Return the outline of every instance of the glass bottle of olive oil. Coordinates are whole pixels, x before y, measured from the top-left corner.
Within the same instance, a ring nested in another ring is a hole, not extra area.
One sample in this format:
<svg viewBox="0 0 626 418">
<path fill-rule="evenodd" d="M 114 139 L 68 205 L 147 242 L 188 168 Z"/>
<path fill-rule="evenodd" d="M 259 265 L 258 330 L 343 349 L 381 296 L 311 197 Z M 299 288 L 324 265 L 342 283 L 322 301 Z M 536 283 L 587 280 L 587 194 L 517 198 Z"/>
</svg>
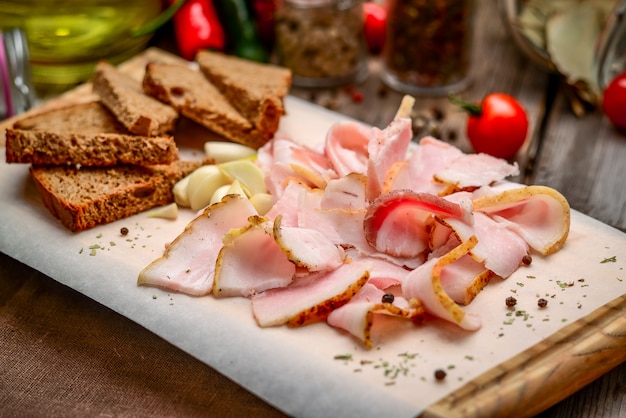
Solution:
<svg viewBox="0 0 626 418">
<path fill-rule="evenodd" d="M 85 81 L 90 77 L 98 60 L 105 59 L 115 64 L 131 57 L 144 48 L 151 35 L 132 37 L 131 32 L 159 14 L 162 9 L 162 0 L 0 0 L 0 29 L 21 28 L 25 33 L 30 51 L 32 78 L 35 86 L 49 89 L 60 88 Z"/>
</svg>

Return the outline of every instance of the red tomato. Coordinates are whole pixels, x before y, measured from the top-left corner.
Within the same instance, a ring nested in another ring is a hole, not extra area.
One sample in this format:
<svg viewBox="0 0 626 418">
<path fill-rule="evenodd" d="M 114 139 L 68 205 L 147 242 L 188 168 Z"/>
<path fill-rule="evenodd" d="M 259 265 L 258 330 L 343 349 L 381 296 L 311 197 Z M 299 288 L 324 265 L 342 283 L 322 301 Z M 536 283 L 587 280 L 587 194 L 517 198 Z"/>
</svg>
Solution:
<svg viewBox="0 0 626 418">
<path fill-rule="evenodd" d="M 513 158 L 525 142 L 529 125 L 526 112 L 522 105 L 512 96 L 502 93 L 493 93 L 486 96 L 479 106 L 462 105 L 470 114 L 467 124 L 467 133 L 468 139 L 476 152 L 489 154 L 496 157 L 506 159 Z"/>
<path fill-rule="evenodd" d="M 602 107 L 604 112 L 611 122 L 617 127 L 621 129 L 626 129 L 626 72 L 623 72 L 613 79 L 605 89 L 603 93 L 603 98 Z"/>
<path fill-rule="evenodd" d="M 368 48 L 371 53 L 376 54 L 381 52 L 385 43 L 386 31 L 387 9 L 379 3 L 372 1 L 368 1 L 363 4 L 364 16 L 364 33 Z"/>
</svg>

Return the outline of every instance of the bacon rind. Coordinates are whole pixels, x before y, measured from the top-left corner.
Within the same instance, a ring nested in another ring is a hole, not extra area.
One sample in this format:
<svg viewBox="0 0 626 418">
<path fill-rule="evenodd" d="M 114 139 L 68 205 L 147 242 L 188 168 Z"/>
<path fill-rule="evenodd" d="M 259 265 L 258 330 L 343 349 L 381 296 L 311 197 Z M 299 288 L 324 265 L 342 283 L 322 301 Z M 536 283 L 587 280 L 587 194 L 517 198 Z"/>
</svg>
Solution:
<svg viewBox="0 0 626 418">
<path fill-rule="evenodd" d="M 569 204 L 563 195 L 550 187 L 538 185 L 525 186 L 527 187 L 510 189 L 494 195 L 489 195 L 478 198 L 473 201 L 473 210 L 485 213 L 499 222 L 506 221 L 508 226 L 523 237 L 529 246 L 543 255 L 550 255 L 560 250 L 566 242 L 569 233 L 571 213 Z M 543 203 L 549 214 L 540 214 L 538 210 L 524 212 L 521 216 L 517 216 L 521 205 Z M 533 221 L 543 221 L 543 224 L 531 226 L 528 222 L 528 214 L 534 214 Z M 514 207 L 518 207 L 517 211 L 510 210 Z"/>
<path fill-rule="evenodd" d="M 223 236 L 230 228 L 237 228 L 247 224 L 247 220 L 251 216 L 256 215 L 256 211 L 249 200 L 236 195 L 227 195 L 219 202 L 208 207 L 185 227 L 184 231 L 175 238 L 166 249 L 162 256 L 152 262 L 139 273 L 137 284 L 157 287 L 194 296 L 203 296 L 211 293 L 214 279 L 215 264 L 222 241 Z"/>
<path fill-rule="evenodd" d="M 411 272 L 405 281 L 402 286 L 402 293 L 409 301 L 413 299 L 419 299 L 423 305 L 426 312 L 438 317 L 449 321 L 458 325 L 462 328 L 468 330 L 475 330 L 481 327 L 480 318 L 466 313 L 446 292 L 443 287 L 441 280 L 442 271 L 445 267 L 454 262 L 470 251 L 477 243 L 477 237 L 473 236 L 465 241 L 451 251 L 437 259 L 433 259 L 426 263 L 421 267 Z M 420 275 L 430 275 L 430 280 L 420 281 Z"/>
<path fill-rule="evenodd" d="M 285 288 L 268 290 L 251 298 L 253 315 L 261 328 L 286 324 L 293 327 L 300 326 L 326 319 L 330 312 L 348 302 L 368 280 L 371 264 L 354 262 L 344 264 L 332 272 L 318 273 L 312 273 L 307 277 L 298 279 L 291 285 Z"/>
</svg>

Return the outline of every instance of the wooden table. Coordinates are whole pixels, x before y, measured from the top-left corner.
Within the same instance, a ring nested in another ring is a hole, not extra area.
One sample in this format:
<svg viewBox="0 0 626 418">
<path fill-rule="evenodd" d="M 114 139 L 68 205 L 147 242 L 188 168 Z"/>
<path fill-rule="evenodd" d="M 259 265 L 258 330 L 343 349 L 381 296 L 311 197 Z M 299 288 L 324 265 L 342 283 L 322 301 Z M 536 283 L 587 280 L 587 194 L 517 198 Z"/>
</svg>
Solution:
<svg viewBox="0 0 626 418">
<path fill-rule="evenodd" d="M 102 415 L 139 416 L 240 416 L 277 417 L 283 414 L 205 365 L 125 318 L 5 255 L 0 253 L 0 411 L 0 416 L 85 416 Z M 626 136 L 615 131 L 599 111 L 578 119 L 572 114 L 558 79 L 534 67 L 514 47 L 501 21 L 494 1 L 479 1 L 476 30 L 473 85 L 460 95 L 467 100 L 478 100 L 488 92 L 501 91 L 515 95 L 528 110 L 531 126 L 528 143 L 518 159 L 524 171 L 521 181 L 554 187 L 565 195 L 573 208 L 626 232 Z M 310 90 L 294 88 L 292 94 L 382 128 L 392 119 L 402 95 L 383 86 L 378 77 L 381 62 L 374 56 L 370 63 L 370 76 L 365 82 L 354 87 L 363 94 L 363 101 L 355 101 L 347 89 Z M 626 417 L 626 362 L 542 413 L 540 417 Z M 442 98 L 423 98 L 417 100 L 415 114 L 427 122 L 420 134 L 432 133 L 466 150 L 470 150 L 464 132 L 465 115 Z M 168 32 L 158 33 L 156 42 L 171 43 Z"/>
</svg>

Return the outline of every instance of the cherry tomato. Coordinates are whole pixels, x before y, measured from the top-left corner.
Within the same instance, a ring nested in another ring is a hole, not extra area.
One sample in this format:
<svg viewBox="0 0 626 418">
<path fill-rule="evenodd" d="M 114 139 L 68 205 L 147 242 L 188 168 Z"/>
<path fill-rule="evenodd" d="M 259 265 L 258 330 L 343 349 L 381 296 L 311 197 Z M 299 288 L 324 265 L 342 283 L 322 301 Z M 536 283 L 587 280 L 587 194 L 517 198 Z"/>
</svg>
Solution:
<svg viewBox="0 0 626 418">
<path fill-rule="evenodd" d="M 374 1 L 368 1 L 363 4 L 364 16 L 364 34 L 368 48 L 371 53 L 376 54 L 381 52 L 385 43 L 386 33 L 387 9 L 381 4 Z"/>
<path fill-rule="evenodd" d="M 456 99 L 452 100 L 470 113 L 467 123 L 467 137 L 476 152 L 489 154 L 499 158 L 510 159 L 516 154 L 525 142 L 529 125 L 526 112 L 522 105 L 512 96 L 502 93 L 493 93 L 484 97 L 480 105 L 469 104 Z"/>
<path fill-rule="evenodd" d="M 613 79 L 605 89 L 603 93 L 603 98 L 602 107 L 604 112 L 611 122 L 617 127 L 621 129 L 626 129 L 626 72 L 623 72 Z"/>
</svg>

